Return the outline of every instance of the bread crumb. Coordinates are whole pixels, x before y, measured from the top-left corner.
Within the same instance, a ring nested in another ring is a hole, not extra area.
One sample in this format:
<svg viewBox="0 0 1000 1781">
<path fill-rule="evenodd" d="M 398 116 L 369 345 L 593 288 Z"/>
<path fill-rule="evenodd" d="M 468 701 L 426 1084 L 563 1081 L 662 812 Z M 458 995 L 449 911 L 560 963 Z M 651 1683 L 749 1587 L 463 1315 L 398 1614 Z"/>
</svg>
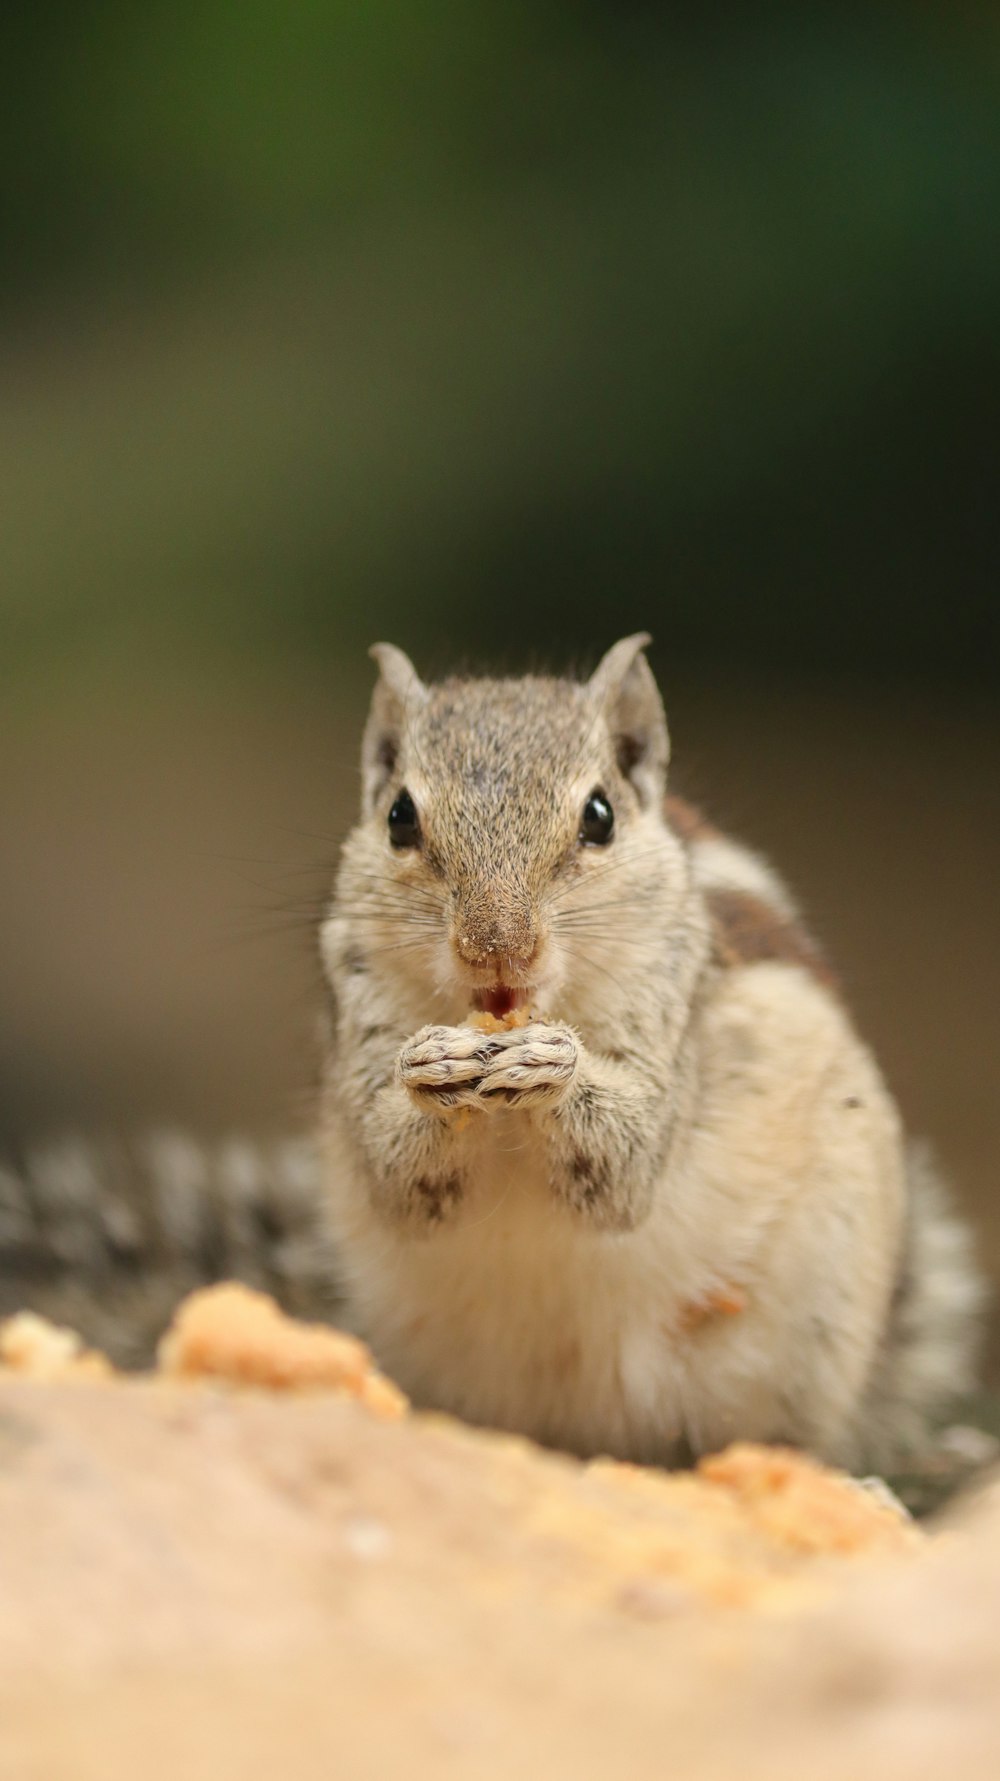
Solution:
<svg viewBox="0 0 1000 1781">
<path fill-rule="evenodd" d="M 526 1006 L 512 1008 L 502 1016 L 498 1017 L 487 1011 L 470 1010 L 466 1018 L 466 1024 L 486 1034 L 493 1034 L 525 1027 L 536 1017 Z"/>
<path fill-rule="evenodd" d="M 378 1416 L 391 1420 L 402 1416 L 408 1407 L 404 1394 L 374 1367 L 369 1349 L 356 1338 L 321 1324 L 300 1322 L 285 1315 L 270 1296 L 233 1281 L 193 1292 L 181 1303 L 158 1348 L 158 1366 L 165 1376 L 184 1379 L 207 1378 L 280 1390 L 333 1388 L 358 1400 Z"/>
<path fill-rule="evenodd" d="M 369 1349 L 356 1338 L 326 1325 L 300 1322 L 284 1314 L 272 1298 L 233 1281 L 195 1291 L 181 1302 L 157 1352 L 159 1376 L 179 1380 L 212 1379 L 279 1390 L 330 1389 L 351 1396 L 382 1419 L 399 1419 L 409 1407 L 404 1394 L 374 1366 Z M 105 1354 L 86 1347 L 80 1335 L 26 1309 L 0 1322 L 0 1370 L 36 1381 L 101 1381 L 120 1377 Z"/>
<path fill-rule="evenodd" d="M 487 1011 L 470 1009 L 465 1018 L 465 1024 L 487 1035 L 494 1035 L 526 1027 L 533 1020 L 537 1018 L 534 1012 L 523 1006 L 510 1009 L 504 1016 L 498 1017 Z M 471 1123 L 476 1109 L 467 1105 L 440 1107 L 438 1116 L 457 1133 L 466 1130 Z"/>
<path fill-rule="evenodd" d="M 746 1293 L 734 1284 L 713 1290 L 700 1299 L 690 1301 L 683 1306 L 679 1314 L 677 1326 L 681 1334 L 691 1334 L 708 1321 L 718 1316 L 734 1316 L 746 1311 L 748 1301 Z"/>
<path fill-rule="evenodd" d="M 112 1377 L 114 1369 L 104 1354 L 86 1347 L 77 1332 L 54 1323 L 26 1309 L 0 1322 L 0 1367 L 28 1378 L 39 1380 L 58 1380 L 72 1378 L 99 1379 Z"/>
<path fill-rule="evenodd" d="M 795 1451 L 738 1443 L 719 1454 L 703 1458 L 697 1465 L 697 1475 L 729 1492 L 767 1535 L 792 1550 L 811 1553 L 849 1553 L 863 1550 L 872 1543 L 873 1532 L 880 1530 L 903 1542 L 920 1537 L 894 1501 L 891 1506 L 868 1489 L 844 1488 L 845 1479 Z"/>
</svg>

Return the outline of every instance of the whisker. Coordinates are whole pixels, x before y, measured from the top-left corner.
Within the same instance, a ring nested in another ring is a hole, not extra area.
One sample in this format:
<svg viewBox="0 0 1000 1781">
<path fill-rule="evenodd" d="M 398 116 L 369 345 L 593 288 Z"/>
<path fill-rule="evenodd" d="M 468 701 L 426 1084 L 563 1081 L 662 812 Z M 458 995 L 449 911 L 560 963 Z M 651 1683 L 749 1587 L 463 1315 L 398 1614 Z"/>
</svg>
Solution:
<svg viewBox="0 0 1000 1781">
<path fill-rule="evenodd" d="M 377 879 L 373 879 L 370 884 L 339 886 L 334 900 L 340 907 L 361 906 L 369 902 L 390 902 L 403 908 L 421 910 L 441 915 L 441 905 L 433 900 L 408 895 Z"/>
<path fill-rule="evenodd" d="M 423 912 L 408 910 L 403 906 L 374 904 L 344 912 L 351 922 L 384 922 L 390 925 L 420 926 L 429 931 L 440 932 L 440 921 Z M 329 905 L 325 900 L 319 903 L 278 901 L 262 905 L 249 912 L 256 916 L 292 916 L 319 925 L 325 918 L 329 910 Z"/>
<path fill-rule="evenodd" d="M 429 943 L 425 940 L 412 938 L 388 944 L 372 947 L 366 942 L 369 951 L 376 956 L 381 956 L 388 953 L 406 950 L 414 951 L 427 948 Z"/>
<path fill-rule="evenodd" d="M 649 943 L 636 935 L 635 939 L 630 939 L 625 935 L 618 935 L 607 928 L 602 928 L 594 933 L 584 933 L 573 938 L 581 940 L 586 947 L 586 942 L 598 942 L 603 946 L 610 947 L 616 951 L 621 947 L 649 949 Z M 581 953 L 581 956 L 591 956 L 586 953 Z M 573 942 L 567 942 L 568 948 Z"/>
<path fill-rule="evenodd" d="M 373 884 L 380 893 L 394 896 L 409 903 L 415 903 L 441 911 L 443 905 L 441 899 L 417 886 L 398 886 L 376 873 L 351 874 L 348 884 L 337 887 L 340 895 L 346 894 L 357 884 Z"/>
<path fill-rule="evenodd" d="M 220 945 L 237 945 L 271 938 L 282 933 L 292 933 L 307 937 L 311 935 L 311 929 L 307 924 L 292 922 L 270 926 L 251 926 L 230 929 L 218 939 Z"/>
<path fill-rule="evenodd" d="M 285 823 L 276 823 L 274 827 L 276 832 L 293 836 L 299 839 L 305 839 L 323 842 L 324 846 L 334 847 L 339 851 L 354 826 L 353 820 L 346 824 L 339 834 L 334 835 Z"/>
<path fill-rule="evenodd" d="M 560 901 L 574 893 L 585 895 L 591 886 L 602 883 L 605 879 L 654 858 L 661 857 L 661 845 L 655 844 L 637 850 L 619 854 L 612 859 L 590 863 L 563 886 L 557 887 L 550 895 L 550 902 Z"/>
<path fill-rule="evenodd" d="M 438 920 L 419 911 L 409 911 L 398 906 L 369 904 L 344 912 L 351 921 L 362 920 L 386 919 L 440 929 L 441 925 Z"/>
<path fill-rule="evenodd" d="M 556 913 L 555 919 L 559 922 L 568 922 L 581 918 L 589 918 L 591 914 L 626 913 L 643 913 L 658 906 L 658 900 L 637 893 L 636 896 L 602 900 L 592 904 L 588 903 Z"/>
<path fill-rule="evenodd" d="M 225 913 L 233 919 L 259 920 L 264 921 L 288 919 L 310 923 L 315 923 L 318 911 L 309 906 L 293 903 L 275 903 L 270 904 L 232 903 Z"/>
<path fill-rule="evenodd" d="M 649 939 L 653 938 L 649 933 L 649 924 L 634 922 L 615 921 L 607 917 L 602 917 L 584 921 L 553 925 L 553 934 L 573 938 L 601 935 L 608 935 L 625 939 L 641 937 L 644 925 Z"/>
<path fill-rule="evenodd" d="M 359 913 L 352 923 L 371 932 L 383 927 L 388 930 L 421 932 L 429 937 L 442 938 L 442 930 L 440 924 L 432 920 L 409 917 L 398 913 L 386 912 L 378 912 L 370 915 Z"/>
<path fill-rule="evenodd" d="M 577 958 L 581 966 L 585 966 L 587 970 L 595 970 L 610 980 L 617 988 L 619 984 L 619 979 L 612 971 L 590 956 L 584 956 L 578 953 Z M 572 957 L 573 949 L 567 948 Z"/>
<path fill-rule="evenodd" d="M 466 1231 L 472 1231 L 480 1228 L 499 1211 L 509 1196 L 510 1188 L 509 1183 L 503 1190 L 493 1205 L 482 1217 L 463 1227 Z"/>
<path fill-rule="evenodd" d="M 658 901 L 638 893 L 634 896 L 600 900 L 592 904 L 584 903 L 553 912 L 552 920 L 556 923 L 568 923 L 593 917 L 618 916 L 626 914 L 648 914 L 659 907 Z"/>
</svg>

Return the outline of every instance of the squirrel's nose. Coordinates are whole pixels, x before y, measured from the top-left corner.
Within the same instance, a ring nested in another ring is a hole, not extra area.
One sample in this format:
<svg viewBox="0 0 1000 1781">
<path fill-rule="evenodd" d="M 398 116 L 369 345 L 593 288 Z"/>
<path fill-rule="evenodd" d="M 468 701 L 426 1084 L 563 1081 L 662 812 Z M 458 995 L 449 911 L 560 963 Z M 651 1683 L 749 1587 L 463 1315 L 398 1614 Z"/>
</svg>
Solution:
<svg viewBox="0 0 1000 1781">
<path fill-rule="evenodd" d="M 454 946 L 464 963 L 480 969 L 495 969 L 498 975 L 509 973 L 516 976 L 526 976 L 538 956 L 540 945 L 537 933 L 526 934 L 522 932 L 508 936 L 498 933 L 480 934 L 471 926 L 460 925 L 454 937 Z"/>
<path fill-rule="evenodd" d="M 457 899 L 453 914 L 452 942 L 459 959 L 468 967 L 494 973 L 498 979 L 526 980 L 541 948 L 541 932 L 533 897 L 526 888 L 506 881 L 487 890 L 475 885 Z"/>
</svg>

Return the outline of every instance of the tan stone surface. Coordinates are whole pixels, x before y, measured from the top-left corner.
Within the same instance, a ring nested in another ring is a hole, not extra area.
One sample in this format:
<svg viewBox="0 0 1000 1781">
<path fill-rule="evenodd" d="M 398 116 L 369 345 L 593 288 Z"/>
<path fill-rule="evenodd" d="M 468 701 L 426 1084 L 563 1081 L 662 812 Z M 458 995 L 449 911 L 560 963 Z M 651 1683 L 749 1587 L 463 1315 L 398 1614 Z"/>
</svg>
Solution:
<svg viewBox="0 0 1000 1781">
<path fill-rule="evenodd" d="M 663 1775 L 936 1775 L 956 1751 L 968 1776 L 995 1772 L 993 1580 L 1000 1579 L 1000 1508 L 981 1511 L 982 1533 L 927 1540 L 869 1492 L 793 1454 L 740 1445 L 703 1463 L 697 1475 L 667 1475 L 602 1461 L 587 1466 L 439 1419 L 407 1416 L 405 1402 L 351 1338 L 284 1318 L 266 1297 L 231 1286 L 193 1295 L 181 1308 L 161 1356 L 167 1372 L 138 1381 L 116 1377 L 70 1333 L 21 1317 L 0 1328 L 0 1777 L 79 1781 L 125 1778 L 434 1775 Z M 232 1390 L 223 1378 L 282 1388 Z"/>
<path fill-rule="evenodd" d="M 425 1417 L 386 1422 L 331 1394 L 277 1395 L 155 1380 L 116 1384 L 0 1380 L 0 1775 L 50 1781 L 370 1777 L 392 1775 L 546 1776 L 941 1775 L 960 1761 L 964 1777 L 999 1773 L 1000 1503 L 981 1512 L 979 1531 L 923 1541 L 849 1484 L 785 1457 L 735 1450 L 696 1479 L 579 1464 Z"/>
</svg>

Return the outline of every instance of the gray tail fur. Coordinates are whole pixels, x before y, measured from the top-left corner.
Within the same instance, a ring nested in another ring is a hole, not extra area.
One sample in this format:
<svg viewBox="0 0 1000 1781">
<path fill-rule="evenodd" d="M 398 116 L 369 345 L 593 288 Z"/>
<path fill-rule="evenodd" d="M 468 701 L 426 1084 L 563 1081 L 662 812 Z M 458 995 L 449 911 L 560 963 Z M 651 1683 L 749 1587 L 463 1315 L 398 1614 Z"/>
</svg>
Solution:
<svg viewBox="0 0 1000 1781">
<path fill-rule="evenodd" d="M 64 1139 L 34 1146 L 25 1152 L 21 1166 L 0 1166 L 0 1317 L 27 1308 L 75 1329 L 124 1367 L 149 1365 L 158 1339 L 183 1295 L 198 1286 L 233 1277 L 271 1292 L 290 1313 L 313 1319 L 336 1321 L 339 1298 L 333 1248 L 320 1191 L 318 1160 L 306 1140 L 293 1140 L 258 1146 L 240 1139 L 204 1147 L 177 1133 L 161 1132 L 127 1144 Z"/>
<path fill-rule="evenodd" d="M 867 1462 L 883 1469 L 898 1466 L 927 1447 L 928 1433 L 974 1387 L 988 1295 L 985 1282 L 976 1265 L 969 1231 L 953 1212 L 928 1146 L 915 1142 L 908 1147 L 908 1209 L 893 1303 L 886 1335 L 871 1382 L 865 1416 L 864 1443 Z"/>
</svg>

